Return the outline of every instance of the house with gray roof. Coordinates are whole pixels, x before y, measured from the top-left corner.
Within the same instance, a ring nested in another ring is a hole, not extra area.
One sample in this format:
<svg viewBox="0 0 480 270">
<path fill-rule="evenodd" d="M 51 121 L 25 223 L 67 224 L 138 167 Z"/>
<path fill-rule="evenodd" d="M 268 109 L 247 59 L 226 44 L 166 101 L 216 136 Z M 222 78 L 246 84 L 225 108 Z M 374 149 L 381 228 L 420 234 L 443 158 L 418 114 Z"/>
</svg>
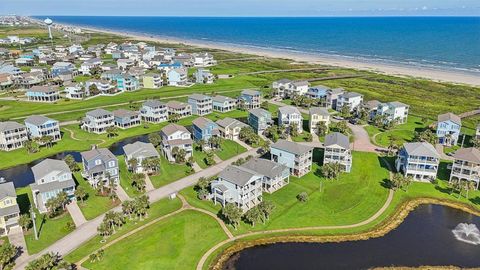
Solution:
<svg viewBox="0 0 480 270">
<path fill-rule="evenodd" d="M 311 171 L 312 166 L 313 154 L 313 147 L 307 146 L 299 143 L 283 140 L 279 140 L 270 146 L 271 160 L 278 163 L 286 166 L 290 169 L 290 173 L 296 177 L 300 177 L 306 174 Z"/>
<path fill-rule="evenodd" d="M 219 202 L 223 206 L 229 203 L 233 204 L 241 209 L 245 212 L 259 204 L 262 200 L 262 180 L 263 176 L 260 174 L 244 167 L 229 165 L 219 174 L 217 179 L 211 183 L 212 197 L 215 204 Z"/>
<path fill-rule="evenodd" d="M 236 108 L 237 104 L 235 99 L 229 97 L 218 95 L 217 95 L 212 98 L 213 111 L 223 112 L 227 112 L 231 111 Z"/>
<path fill-rule="evenodd" d="M 93 187 L 97 187 L 100 185 L 108 185 L 108 181 L 112 181 L 116 184 L 120 183 L 119 182 L 119 168 L 118 161 L 114 154 L 109 150 L 105 148 L 94 149 L 87 151 L 81 153 L 83 168 L 82 175 Z"/>
<path fill-rule="evenodd" d="M 337 111 L 341 111 L 344 106 L 348 107 L 350 111 L 351 112 L 355 111 L 360 107 L 363 102 L 363 95 L 360 94 L 355 92 L 345 92 L 339 95 L 338 96 L 338 97 L 336 105 L 336 109 Z"/>
<path fill-rule="evenodd" d="M 270 112 L 266 110 L 260 108 L 256 108 L 256 109 L 249 110 L 248 119 L 248 123 L 254 130 L 257 134 L 263 134 L 266 129 L 273 124 L 272 116 Z"/>
<path fill-rule="evenodd" d="M 438 139 L 438 143 L 443 145 L 448 146 L 456 145 L 458 141 L 460 134 L 462 122 L 460 117 L 452 113 L 446 113 L 438 116 L 438 120 L 436 124 L 436 134 Z"/>
<path fill-rule="evenodd" d="M 290 175 L 290 169 L 286 166 L 282 164 L 277 163 L 267 159 L 257 158 L 252 158 L 244 164 L 240 165 L 263 176 L 262 181 L 262 186 L 263 192 L 272 193 L 280 189 L 288 184 Z"/>
<path fill-rule="evenodd" d="M 480 181 L 480 150 L 476 148 L 472 147 L 470 148 L 461 148 L 456 151 L 453 155 L 454 160 L 449 181 L 451 182 L 458 181 L 464 181 L 475 182 L 477 191 L 479 189 Z"/>
<path fill-rule="evenodd" d="M 325 148 L 324 155 L 323 164 L 336 163 L 340 164 L 342 171 L 349 173 L 351 171 L 352 163 L 352 156 L 349 139 L 346 135 L 336 132 L 328 134 L 325 138 L 325 142 L 324 144 Z"/>
<path fill-rule="evenodd" d="M 398 153 L 396 160 L 396 170 L 402 173 L 406 176 L 412 177 L 416 181 L 420 181 L 424 182 L 433 181 L 436 177 L 440 160 L 440 156 L 434 147 L 430 144 L 426 142 L 415 142 L 411 143 L 405 143 Z"/>
<path fill-rule="evenodd" d="M 241 92 L 241 94 L 239 98 L 239 102 L 243 102 L 243 107 L 247 109 L 252 109 L 259 108 L 261 104 L 261 95 L 260 91 L 256 90 L 248 89 L 246 89 Z"/>
<path fill-rule="evenodd" d="M 338 110 L 337 107 L 339 106 L 337 106 L 340 95 L 341 95 L 346 91 L 342 88 L 335 88 L 331 89 L 328 89 L 326 93 L 326 107 L 329 108 L 336 110 Z"/>
<path fill-rule="evenodd" d="M 241 129 L 245 127 L 248 127 L 248 125 L 238 120 L 233 118 L 228 117 L 220 120 L 217 120 L 216 123 L 218 125 L 218 129 L 221 137 L 232 140 L 238 140 L 239 138 L 239 134 Z"/>
<path fill-rule="evenodd" d="M 144 168 L 142 162 L 149 159 L 160 158 L 160 156 L 153 144 L 139 141 L 123 146 L 125 161 L 129 170 L 138 173 L 142 173 L 147 172 L 147 168 Z M 137 161 L 135 167 L 132 167 L 132 165 L 129 161 L 133 159 Z"/>
<path fill-rule="evenodd" d="M 168 102 L 167 102 L 166 106 L 167 106 L 168 115 L 176 115 L 180 117 L 178 118 L 183 118 L 188 117 L 192 115 L 192 107 L 191 105 L 186 103 L 173 100 Z"/>
<path fill-rule="evenodd" d="M 132 127 L 139 126 L 141 123 L 141 119 L 140 112 L 127 110 L 125 109 L 119 109 L 112 112 L 114 116 L 114 125 L 122 129 L 127 129 Z"/>
<path fill-rule="evenodd" d="M 326 108 L 316 107 L 313 107 L 309 108 L 309 127 L 310 133 L 312 133 L 317 134 L 318 130 L 319 123 L 323 122 L 327 128 L 327 131 L 330 124 L 330 115 L 327 109 Z"/>
<path fill-rule="evenodd" d="M 279 108 L 278 113 L 278 125 L 280 126 L 284 125 L 287 129 L 287 132 L 291 133 L 290 132 L 292 125 L 296 125 L 296 128 L 298 133 L 302 133 L 303 131 L 303 119 L 302 115 L 298 109 L 299 108 L 297 108 L 293 106 L 284 106 Z"/>
<path fill-rule="evenodd" d="M 385 123 L 389 123 L 393 121 L 398 124 L 406 123 L 408 116 L 409 110 L 409 106 L 403 103 L 397 101 L 384 103 L 378 102 L 377 107 L 371 110 L 370 116 L 372 120 L 376 116 L 385 116 Z"/>
<path fill-rule="evenodd" d="M 281 80 L 274 81 L 272 84 L 272 89 L 274 89 L 274 92 L 276 96 L 281 97 L 285 97 L 286 88 L 287 90 L 290 86 L 290 84 L 292 81 L 288 79 L 279 79 Z"/>
<path fill-rule="evenodd" d="M 60 97 L 58 87 L 54 86 L 34 86 L 26 90 L 26 94 L 28 101 L 43 102 L 50 102 L 48 103 L 54 102 L 60 99 Z"/>
<path fill-rule="evenodd" d="M 9 151 L 17 149 L 23 147 L 25 142 L 28 141 L 28 135 L 27 128 L 23 125 L 16 122 L 10 121 L 0 122 L 0 150 Z"/>
<path fill-rule="evenodd" d="M 199 141 L 204 140 L 202 141 L 208 142 L 209 139 L 214 136 L 218 136 L 219 134 L 218 125 L 210 119 L 202 117 L 198 117 L 192 121 L 193 137 L 195 141 Z"/>
<path fill-rule="evenodd" d="M 30 139 L 37 139 L 48 136 L 52 138 L 54 142 L 61 140 L 61 135 L 59 123 L 58 121 L 41 115 L 33 115 L 26 118 L 24 122 L 28 132 Z"/>
<path fill-rule="evenodd" d="M 213 105 L 212 98 L 209 96 L 201 94 L 193 94 L 189 96 L 188 97 L 188 104 L 190 104 L 192 109 L 192 113 L 196 115 L 203 116 L 211 113 L 213 109 Z"/>
<path fill-rule="evenodd" d="M 106 132 L 107 128 L 115 126 L 114 119 L 114 114 L 104 109 L 95 109 L 97 110 L 90 111 L 86 113 L 86 117 L 82 121 L 82 129 L 83 129 L 89 132 L 100 134 Z"/>
<path fill-rule="evenodd" d="M 193 141 L 191 138 L 191 133 L 183 126 L 176 124 L 169 124 L 162 129 L 160 133 L 162 138 L 161 147 L 163 155 L 171 162 L 175 162 L 174 149 L 184 149 L 186 153 L 185 159 L 187 159 L 192 156 L 193 150 Z"/>
<path fill-rule="evenodd" d="M 164 103 L 157 100 L 149 100 L 145 102 L 144 102 L 140 110 L 141 116 L 141 118 L 145 121 L 153 123 L 159 123 L 164 122 L 168 120 L 168 112 L 167 105 Z"/>
<path fill-rule="evenodd" d="M 72 174 L 67 164 L 63 160 L 46 159 L 31 168 L 36 182 L 30 185 L 32 192 L 35 206 L 39 211 L 40 213 L 44 213 L 48 211 L 46 204 L 48 200 L 56 197 L 62 191 L 66 193 L 69 199 L 74 200 L 75 198 L 74 193 L 76 184 L 72 177 Z"/>
<path fill-rule="evenodd" d="M 18 226 L 18 221 L 20 214 L 20 210 L 16 200 L 17 198 L 13 182 L 8 182 L 4 183 L 0 183 L 0 236 L 6 236 L 11 228 Z"/>
</svg>

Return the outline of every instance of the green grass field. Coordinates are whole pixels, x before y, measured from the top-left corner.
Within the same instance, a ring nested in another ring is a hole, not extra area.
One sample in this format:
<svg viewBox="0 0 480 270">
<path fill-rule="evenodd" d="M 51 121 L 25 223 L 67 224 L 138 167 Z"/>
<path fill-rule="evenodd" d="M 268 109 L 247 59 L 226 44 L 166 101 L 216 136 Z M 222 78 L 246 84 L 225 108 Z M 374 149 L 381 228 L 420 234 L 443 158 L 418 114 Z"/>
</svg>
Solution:
<svg viewBox="0 0 480 270">
<path fill-rule="evenodd" d="M 231 158 L 247 151 L 248 150 L 236 142 L 231 140 L 223 140 L 221 144 L 221 149 L 216 151 L 215 153 L 219 158 L 223 160 L 227 160 Z"/>
<path fill-rule="evenodd" d="M 150 176 L 151 181 L 154 187 L 158 188 L 165 185 L 175 181 L 188 175 L 189 173 L 189 166 L 182 164 L 177 164 L 169 163 L 162 155 L 161 159 L 160 172 L 158 175 Z"/>
</svg>

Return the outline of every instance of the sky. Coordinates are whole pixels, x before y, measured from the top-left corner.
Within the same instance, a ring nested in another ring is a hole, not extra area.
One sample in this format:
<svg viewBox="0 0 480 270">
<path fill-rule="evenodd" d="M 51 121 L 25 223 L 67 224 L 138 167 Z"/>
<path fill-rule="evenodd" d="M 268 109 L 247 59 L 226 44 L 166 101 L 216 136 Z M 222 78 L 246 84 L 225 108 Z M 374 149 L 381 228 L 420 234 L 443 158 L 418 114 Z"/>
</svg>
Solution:
<svg viewBox="0 0 480 270">
<path fill-rule="evenodd" d="M 33 15 L 85 15 L 108 16 L 219 16 L 343 16 L 480 16 L 480 0 L 474 0 L 75 0 L 0 0 L 0 14 Z"/>
</svg>

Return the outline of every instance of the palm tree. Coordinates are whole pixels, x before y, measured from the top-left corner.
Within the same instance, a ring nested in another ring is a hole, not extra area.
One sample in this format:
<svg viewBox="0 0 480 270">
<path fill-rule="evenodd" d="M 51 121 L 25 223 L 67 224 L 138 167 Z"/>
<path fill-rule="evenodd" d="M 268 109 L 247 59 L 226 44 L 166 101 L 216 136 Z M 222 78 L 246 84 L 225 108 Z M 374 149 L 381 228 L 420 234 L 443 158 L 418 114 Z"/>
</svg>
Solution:
<svg viewBox="0 0 480 270">
<path fill-rule="evenodd" d="M 21 214 L 18 220 L 18 224 L 22 227 L 23 231 L 27 232 L 26 231 L 28 230 L 32 223 L 32 221 L 29 215 L 27 214 Z M 1 270 L 3 268 L 1 267 L 0 267 Z M 1 266 L 1 261 L 0 264 Z"/>
<path fill-rule="evenodd" d="M 68 166 L 72 172 L 77 172 L 81 169 L 80 168 L 78 164 L 75 160 L 73 156 L 70 154 L 68 154 L 64 159 L 65 162 Z"/>
<path fill-rule="evenodd" d="M 316 126 L 317 135 L 320 136 L 325 136 L 328 130 L 328 128 L 325 122 L 323 121 L 319 121 Z"/>
<path fill-rule="evenodd" d="M 465 186 L 464 188 L 466 191 L 466 197 L 468 200 L 469 196 L 469 191 L 471 190 L 475 190 L 476 188 L 476 183 L 473 181 L 465 181 L 464 186 Z"/>
<path fill-rule="evenodd" d="M 237 206 L 233 204 L 229 203 L 224 206 L 221 211 L 222 215 L 226 220 L 229 223 L 233 226 L 236 231 L 237 227 L 237 226 L 242 216 L 242 210 Z"/>
<path fill-rule="evenodd" d="M 157 133 L 152 133 L 148 135 L 148 139 L 150 143 L 151 143 L 156 147 L 161 144 L 162 139 L 160 135 Z"/>
<path fill-rule="evenodd" d="M 135 158 L 131 158 L 133 159 L 128 160 L 128 168 L 132 171 L 136 171 L 138 164 L 138 160 Z M 143 165 L 142 166 L 143 168 Z"/>
<path fill-rule="evenodd" d="M 132 175 L 132 185 L 134 185 L 139 192 L 143 192 L 145 191 L 146 183 L 145 179 L 145 175 L 140 173 L 137 173 Z"/>
<path fill-rule="evenodd" d="M 257 207 L 252 208 L 245 213 L 244 217 L 248 222 L 252 224 L 252 227 L 254 227 L 257 222 L 262 220 L 263 212 Z"/>
<path fill-rule="evenodd" d="M 84 203 L 84 200 L 87 195 L 87 193 L 84 187 L 80 186 L 78 187 L 77 187 L 74 193 L 75 197 L 79 199 L 80 199 L 82 204 Z"/>
<path fill-rule="evenodd" d="M 109 126 L 111 127 L 107 127 L 105 131 L 107 132 L 107 137 L 113 137 L 118 135 L 118 128 L 115 126 Z"/>
<path fill-rule="evenodd" d="M 14 265 L 14 261 L 15 257 L 17 254 L 17 248 L 8 242 L 4 243 L 0 247 L 0 268 L 1 270 L 6 269 L 12 269 Z"/>
</svg>

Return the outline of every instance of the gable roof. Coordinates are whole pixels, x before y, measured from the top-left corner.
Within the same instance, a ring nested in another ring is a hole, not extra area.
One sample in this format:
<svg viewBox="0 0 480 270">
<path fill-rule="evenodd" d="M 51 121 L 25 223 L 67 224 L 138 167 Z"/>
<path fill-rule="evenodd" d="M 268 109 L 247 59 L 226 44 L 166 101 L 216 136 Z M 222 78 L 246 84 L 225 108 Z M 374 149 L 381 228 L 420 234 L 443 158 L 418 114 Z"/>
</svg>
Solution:
<svg viewBox="0 0 480 270">
<path fill-rule="evenodd" d="M 410 143 L 404 143 L 404 148 L 408 155 L 422 156 L 440 158 L 440 156 L 436 150 L 430 143 L 424 142 L 414 142 Z"/>
<path fill-rule="evenodd" d="M 275 148 L 284 151 L 292 153 L 296 155 L 301 155 L 310 151 L 313 150 L 313 147 L 308 146 L 293 142 L 284 140 L 278 140 L 277 142 L 272 145 L 271 144 L 271 148 Z"/>
<path fill-rule="evenodd" d="M 165 105 L 166 104 L 162 102 L 157 100 L 148 100 L 142 104 L 144 105 L 142 106 L 154 108 L 160 107 L 164 107 Z"/>
<path fill-rule="evenodd" d="M 473 163 L 480 164 L 480 150 L 476 148 L 472 147 L 470 148 L 461 148 L 456 151 L 453 156 L 456 159 L 468 161 Z"/>
<path fill-rule="evenodd" d="M 244 95 L 252 95 L 250 96 L 260 95 L 260 92 L 256 90 L 250 89 L 246 89 L 242 91 L 241 94 Z"/>
<path fill-rule="evenodd" d="M 300 111 L 296 107 L 292 106 L 284 106 L 279 108 L 279 112 L 282 114 L 296 114 L 294 113 L 301 115 Z"/>
<path fill-rule="evenodd" d="M 356 92 L 346 92 L 341 95 L 345 98 L 363 97 L 361 96 L 364 96 Z"/>
<path fill-rule="evenodd" d="M 251 178 L 259 174 L 247 168 L 233 165 L 228 165 L 218 176 L 226 181 L 230 182 L 239 186 L 243 186 L 246 185 Z"/>
<path fill-rule="evenodd" d="M 203 117 L 198 117 L 192 121 L 192 124 L 200 128 L 201 129 L 203 129 L 207 127 L 207 125 L 212 124 L 216 124 L 211 120 L 210 119 Z"/>
<path fill-rule="evenodd" d="M 19 123 L 12 121 L 8 121 L 4 122 L 0 122 L 0 132 L 12 130 L 16 129 L 20 129 L 25 128 L 25 126 Z"/>
<path fill-rule="evenodd" d="M 38 180 L 44 177 L 48 174 L 55 171 L 59 171 L 58 175 L 59 174 L 66 173 L 71 173 L 71 172 L 67 164 L 62 160 L 48 159 L 46 159 L 31 168 L 34 176 L 35 180 Z"/>
<path fill-rule="evenodd" d="M 175 109 L 183 109 L 188 106 L 189 106 L 189 104 L 182 102 L 173 100 L 166 103 L 167 107 Z"/>
<path fill-rule="evenodd" d="M 268 111 L 261 108 L 257 108 L 249 110 L 249 113 L 254 115 L 258 117 L 261 117 L 265 115 L 270 115 L 272 114 Z"/>
<path fill-rule="evenodd" d="M 248 169 L 258 173 L 259 174 L 264 175 L 270 178 L 274 178 L 280 175 L 282 175 L 285 170 L 289 170 L 289 168 L 288 167 L 284 165 L 270 160 L 259 158 L 254 158 L 240 166 Z"/>
<path fill-rule="evenodd" d="M 37 126 L 43 125 L 45 123 L 49 121 L 57 121 L 50 118 L 46 117 L 42 115 L 32 115 L 25 119 L 25 123 L 28 123 Z"/>
<path fill-rule="evenodd" d="M 123 145 L 123 149 L 125 153 L 125 155 L 130 156 L 134 158 L 142 157 L 146 158 L 155 157 L 159 157 L 159 154 L 153 145 L 154 144 L 138 141 L 124 146 Z"/>
<path fill-rule="evenodd" d="M 112 114 L 111 112 L 104 109 L 95 109 L 95 110 L 87 112 L 86 115 L 94 117 L 98 117 L 106 115 L 110 115 Z"/>
<path fill-rule="evenodd" d="M 324 142 L 325 147 L 336 145 L 337 145 L 345 149 L 350 149 L 350 145 L 349 138 L 345 135 L 341 133 L 337 132 L 335 132 L 328 134 L 325 138 L 325 144 Z"/>
<path fill-rule="evenodd" d="M 449 113 L 442 114 L 438 116 L 438 122 L 451 121 L 456 124 L 461 125 L 461 118 L 458 116 L 454 114 L 449 112 Z"/>
<path fill-rule="evenodd" d="M 162 132 L 168 136 L 178 131 L 186 132 L 190 133 L 189 132 L 186 128 L 186 127 L 176 124 L 172 123 L 168 125 L 161 129 L 161 133 Z"/>
<path fill-rule="evenodd" d="M 231 128 L 240 127 L 244 127 L 248 126 L 248 125 L 236 119 L 228 117 L 226 117 L 226 118 L 218 120 L 216 122 L 217 125 L 223 128 L 229 127 Z"/>
<path fill-rule="evenodd" d="M 309 110 L 309 114 L 312 115 L 316 114 L 324 116 L 328 116 L 330 115 L 327 109 L 326 108 L 316 107 L 311 107 Z"/>
<path fill-rule="evenodd" d="M 213 97 L 212 96 L 212 100 L 215 102 L 223 103 L 226 102 L 235 102 L 235 99 L 225 96 L 217 95 Z"/>
<path fill-rule="evenodd" d="M 0 186 L 0 200 L 5 198 L 8 197 L 17 197 L 15 190 L 14 183 L 12 182 L 8 182 L 4 183 L 1 183 Z"/>
<path fill-rule="evenodd" d="M 98 149 L 93 149 L 88 151 L 82 152 L 81 151 L 81 156 L 86 160 L 90 160 L 100 155 L 103 160 L 108 159 L 116 159 L 115 155 L 108 149 L 106 148 L 100 148 Z"/>
<path fill-rule="evenodd" d="M 124 109 L 119 109 L 112 112 L 115 117 L 127 117 L 138 116 L 139 114 L 140 113 L 136 111 L 132 111 Z"/>
<path fill-rule="evenodd" d="M 199 101 L 207 99 L 211 99 L 212 98 L 206 95 L 200 94 L 193 94 L 188 96 L 189 99 L 193 99 Z"/>
</svg>

